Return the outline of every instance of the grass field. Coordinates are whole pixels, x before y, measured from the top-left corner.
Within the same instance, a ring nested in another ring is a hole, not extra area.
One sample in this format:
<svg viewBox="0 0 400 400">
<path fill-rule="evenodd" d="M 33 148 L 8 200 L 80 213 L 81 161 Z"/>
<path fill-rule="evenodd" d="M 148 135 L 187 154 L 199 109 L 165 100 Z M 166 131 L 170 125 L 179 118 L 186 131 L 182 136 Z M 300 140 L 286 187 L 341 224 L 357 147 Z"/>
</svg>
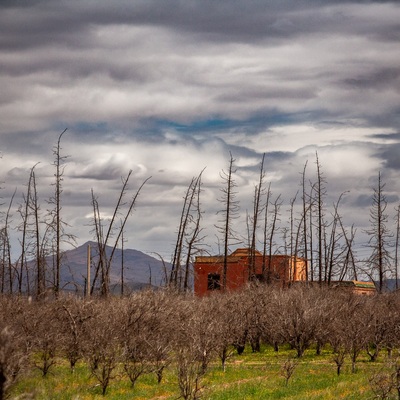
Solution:
<svg viewBox="0 0 400 400">
<path fill-rule="evenodd" d="M 217 362 L 211 364 L 202 380 L 201 399 L 218 400 L 276 399 L 365 399 L 378 398 L 371 389 L 370 380 L 374 375 L 389 368 L 384 353 L 377 362 L 372 363 L 362 354 L 359 359 L 356 373 L 351 372 L 349 359 L 346 362 L 340 376 L 336 376 L 336 368 L 330 352 L 326 350 L 319 356 L 315 355 L 315 350 L 309 349 L 301 359 L 295 359 L 296 365 L 294 372 L 287 385 L 281 369 L 285 361 L 294 356 L 294 351 L 284 347 L 277 353 L 267 346 L 259 353 L 252 353 L 249 348 L 240 356 L 235 354 L 228 362 L 225 373 Z M 76 400 L 103 399 L 178 399 L 179 393 L 173 364 L 166 370 L 161 384 L 157 384 L 155 373 L 141 376 L 133 389 L 121 372 L 116 371 L 104 398 L 99 386 L 84 363 L 79 363 L 73 374 L 64 361 L 60 360 L 47 377 L 42 378 L 40 372 L 35 370 L 21 379 L 11 393 L 13 399 L 27 392 L 35 399 L 53 399 Z"/>
</svg>

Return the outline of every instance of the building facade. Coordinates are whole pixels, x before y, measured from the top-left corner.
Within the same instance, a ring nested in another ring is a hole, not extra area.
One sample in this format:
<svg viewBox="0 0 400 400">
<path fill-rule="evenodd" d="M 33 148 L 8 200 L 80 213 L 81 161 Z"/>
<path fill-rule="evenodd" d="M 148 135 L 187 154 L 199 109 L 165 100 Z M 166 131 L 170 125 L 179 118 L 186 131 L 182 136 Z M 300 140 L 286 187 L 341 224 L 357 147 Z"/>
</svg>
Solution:
<svg viewBox="0 0 400 400">
<path fill-rule="evenodd" d="M 263 256 L 260 252 L 256 251 L 253 259 L 250 249 L 246 248 L 239 248 L 227 257 L 226 290 L 236 290 L 245 286 L 248 282 L 254 280 L 263 281 L 282 287 L 288 287 L 292 282 L 307 281 L 307 263 L 305 259 L 286 255 L 270 255 Z M 196 295 L 202 296 L 217 290 L 221 290 L 223 285 L 224 256 L 200 256 L 196 258 L 194 265 L 194 291 Z M 250 265 L 254 265 L 254 270 L 250 272 Z"/>
</svg>

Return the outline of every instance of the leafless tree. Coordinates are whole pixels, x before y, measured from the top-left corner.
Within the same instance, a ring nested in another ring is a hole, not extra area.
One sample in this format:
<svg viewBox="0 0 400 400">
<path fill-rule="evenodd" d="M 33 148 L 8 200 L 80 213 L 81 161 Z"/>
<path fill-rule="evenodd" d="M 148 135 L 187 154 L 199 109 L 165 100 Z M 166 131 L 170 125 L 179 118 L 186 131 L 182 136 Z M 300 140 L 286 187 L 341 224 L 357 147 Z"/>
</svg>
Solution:
<svg viewBox="0 0 400 400">
<path fill-rule="evenodd" d="M 106 300 L 98 300 L 96 304 L 96 309 L 92 317 L 88 321 L 82 338 L 83 352 L 84 357 L 87 361 L 93 377 L 99 382 L 103 395 L 105 395 L 110 382 L 116 377 L 116 370 L 121 360 L 119 335 L 120 331 L 120 314 L 119 309 L 115 306 L 118 304 L 116 300 L 110 298 Z"/>
<path fill-rule="evenodd" d="M 382 181 L 381 173 L 379 171 L 377 186 L 374 190 L 372 205 L 370 211 L 370 221 L 371 227 L 366 232 L 370 237 L 368 245 L 372 252 L 368 260 L 370 267 L 369 275 L 378 281 L 378 291 L 382 292 L 384 288 L 384 282 L 390 269 L 391 256 L 389 249 L 391 234 L 387 225 L 388 221 L 388 215 L 386 210 L 387 206 L 387 201 L 385 193 L 384 194 L 385 185 Z"/>
<path fill-rule="evenodd" d="M 176 313 L 179 312 L 176 305 L 179 305 L 179 296 L 176 292 L 166 291 L 147 291 L 142 293 L 146 298 L 149 305 L 149 309 L 147 321 L 148 328 L 152 334 L 148 334 L 146 340 L 148 348 L 148 361 L 150 365 L 151 372 L 156 373 L 157 381 L 160 384 L 163 378 L 163 373 L 166 367 L 170 365 L 171 361 L 172 345 L 172 340 L 175 328 L 174 324 Z"/>
<path fill-rule="evenodd" d="M 184 198 L 184 202 L 181 214 L 177 237 L 169 280 L 170 285 L 178 290 L 182 289 L 186 292 L 189 288 L 189 281 L 190 269 L 193 255 L 196 251 L 196 245 L 203 239 L 199 236 L 201 232 L 200 222 L 202 214 L 200 204 L 201 181 L 203 169 L 198 176 L 192 179 L 186 191 Z"/>
<path fill-rule="evenodd" d="M 303 235 L 304 253 L 304 257 L 307 261 L 308 257 L 308 249 L 309 251 L 308 244 L 308 221 L 307 217 L 311 207 L 308 204 L 308 198 L 306 190 L 306 170 L 308 162 L 306 162 L 303 169 L 302 176 L 302 196 L 303 218 Z M 306 270 L 306 280 L 308 280 L 308 267 Z"/>
<path fill-rule="evenodd" d="M 296 368 L 298 364 L 298 360 L 294 360 L 293 358 L 289 358 L 282 364 L 280 372 L 283 377 L 284 377 L 285 381 L 285 385 L 288 386 L 289 381 L 293 375 Z"/>
<path fill-rule="evenodd" d="M 383 400 L 391 398 L 391 393 L 394 388 L 394 384 L 391 373 L 386 371 L 381 371 L 372 375 L 369 380 L 370 387 L 374 394 L 374 399 L 383 399 Z"/>
<path fill-rule="evenodd" d="M 29 353 L 25 333 L 21 325 L 18 323 L 17 316 L 20 317 L 18 311 L 21 301 L 19 298 L 8 296 L 2 296 L 0 299 L 0 400 L 7 399 L 12 388 L 26 368 L 28 363 Z"/>
<path fill-rule="evenodd" d="M 59 348 L 60 330 L 58 323 L 59 322 L 55 315 L 53 304 L 49 302 L 33 302 L 31 307 L 25 307 L 24 314 L 24 324 L 28 334 L 27 340 L 31 343 L 33 356 L 32 360 L 34 367 L 40 370 L 43 377 L 47 376 L 51 368 L 56 364 L 57 360 L 56 356 Z"/>
<path fill-rule="evenodd" d="M 16 189 L 12 196 L 7 210 L 5 216 L 4 227 L 2 228 L 0 233 L 1 237 L 1 245 L 2 251 L 1 264 L 2 268 L 1 273 L 1 293 L 4 293 L 6 289 L 6 271 L 8 275 L 8 291 L 10 294 L 13 293 L 14 286 L 15 272 L 11 257 L 11 250 L 10 235 L 9 231 L 10 229 L 11 209 L 15 195 Z"/>
<path fill-rule="evenodd" d="M 395 289 L 398 290 L 399 288 L 399 251 L 400 229 L 400 205 L 398 205 L 395 209 L 396 213 L 395 222 L 396 220 L 396 224 L 395 245 L 394 266 L 395 285 Z"/>
<path fill-rule="evenodd" d="M 339 205 L 344 194 L 343 192 L 339 197 L 338 201 L 333 205 L 334 209 L 333 218 L 330 225 L 330 229 L 329 240 L 326 246 L 326 251 L 325 266 L 326 264 L 324 281 L 329 285 L 335 277 L 337 281 L 343 274 L 343 266 L 345 266 L 348 261 L 349 254 L 352 255 L 352 251 L 349 247 L 351 244 L 345 235 L 346 233 L 343 226 L 341 217 L 338 210 L 339 209 Z"/>
<path fill-rule="evenodd" d="M 264 188 L 264 183 L 265 173 L 264 169 L 265 153 L 264 153 L 260 164 L 260 168 L 258 184 L 254 187 L 253 210 L 252 222 L 251 231 L 250 250 L 249 259 L 249 280 L 255 280 L 256 268 L 255 262 L 256 258 L 257 237 L 257 233 L 259 222 L 259 218 L 262 212 L 261 200 L 261 196 L 263 192 Z"/>
<path fill-rule="evenodd" d="M 83 339 L 87 323 L 94 313 L 93 309 L 94 305 L 93 302 L 86 301 L 75 297 L 69 297 L 67 298 L 61 298 L 57 305 L 56 311 L 60 322 L 60 343 L 59 345 L 62 353 L 70 363 L 71 372 L 74 372 L 76 363 L 83 357 Z"/>
<path fill-rule="evenodd" d="M 74 235 L 65 233 L 65 227 L 68 225 L 62 217 L 62 200 L 64 173 L 66 160 L 69 156 L 62 155 L 61 141 L 64 134 L 66 133 L 67 129 L 65 129 L 59 136 L 56 144 L 53 148 L 54 161 L 53 164 L 55 168 L 54 179 L 55 177 L 54 186 L 54 195 L 49 200 L 49 204 L 54 206 L 53 210 L 49 210 L 49 214 L 51 219 L 50 225 L 54 233 L 55 242 L 54 251 L 54 257 L 55 261 L 54 270 L 54 292 L 57 298 L 59 294 L 60 288 L 60 278 L 62 259 L 61 243 L 64 241 L 69 242 L 74 242 L 75 238 Z"/>
<path fill-rule="evenodd" d="M 213 311 L 208 308 L 213 304 L 211 298 L 195 299 L 187 297 L 188 298 L 182 298 L 179 304 L 180 307 L 179 314 L 176 318 L 176 326 L 174 338 L 173 348 L 175 356 L 178 385 L 180 393 L 180 397 L 186 400 L 194 400 L 199 398 L 202 379 L 207 370 L 209 362 L 215 357 L 216 344 L 214 337 L 217 327 L 217 322 L 214 317 Z"/>
<path fill-rule="evenodd" d="M 29 237 L 32 232 L 30 218 L 31 220 L 31 208 L 30 204 L 32 196 L 32 188 L 33 182 L 34 170 L 37 165 L 36 163 L 31 169 L 27 185 L 27 192 L 23 197 L 24 203 L 20 205 L 18 211 L 21 217 L 22 222 L 19 227 L 22 236 L 21 241 L 21 254 L 17 263 L 19 264 L 18 285 L 18 292 L 22 294 L 23 288 L 23 279 L 25 273 L 26 281 L 26 292 L 29 296 L 30 292 L 30 286 L 28 264 L 27 260 L 29 253 Z"/>
<path fill-rule="evenodd" d="M 324 219 L 325 212 L 324 205 L 324 198 L 326 194 L 326 182 L 321 170 L 321 165 L 319 160 L 318 153 L 316 153 L 317 179 L 315 187 L 315 200 L 317 216 L 317 239 L 318 245 L 317 249 L 318 269 L 318 280 L 320 284 L 324 279 L 324 273 L 326 266 L 324 263 L 324 248 L 325 250 L 324 241 L 325 224 Z"/>
<path fill-rule="evenodd" d="M 39 299 L 43 297 L 45 293 L 46 289 L 46 273 L 45 269 L 44 258 L 41 251 L 42 247 L 41 245 L 40 224 L 40 216 L 39 218 L 40 208 L 38 198 L 37 186 L 36 181 L 36 176 L 34 170 L 32 172 L 32 179 L 31 200 L 29 201 L 29 205 L 34 221 L 35 264 L 36 264 L 36 298 Z"/>
<path fill-rule="evenodd" d="M 314 302 L 314 297 L 311 288 L 302 288 L 294 287 L 289 290 L 282 293 L 280 297 L 280 304 L 278 304 L 282 311 L 278 317 L 277 326 L 281 336 L 285 342 L 290 344 L 296 351 L 298 358 L 302 357 L 306 349 L 308 349 L 315 339 L 315 334 L 318 324 L 318 319 L 321 313 L 321 305 Z"/>
<path fill-rule="evenodd" d="M 222 195 L 220 201 L 224 208 L 219 212 L 221 215 L 220 225 L 217 226 L 218 231 L 223 235 L 223 262 L 222 285 L 222 289 L 225 290 L 227 286 L 228 257 L 231 240 L 236 237 L 232 225 L 233 220 L 238 217 L 239 204 L 236 198 L 237 193 L 236 188 L 237 186 L 233 176 L 236 172 L 236 169 L 234 165 L 235 160 L 230 152 L 228 171 L 222 171 L 220 175 L 225 186 L 221 189 Z"/>
<path fill-rule="evenodd" d="M 232 357 L 236 350 L 234 344 L 239 342 L 242 339 L 244 330 L 243 325 L 244 323 L 243 316 L 238 309 L 238 305 L 242 302 L 238 299 L 243 298 L 242 293 L 234 292 L 227 292 L 223 293 L 219 293 L 213 296 L 212 300 L 215 305 L 213 308 L 214 318 L 217 320 L 216 333 L 214 338 L 216 346 L 216 353 L 221 362 L 222 369 L 225 372 L 227 360 Z"/>
<path fill-rule="evenodd" d="M 121 313 L 121 337 L 122 351 L 121 358 L 124 370 L 130 381 L 133 388 L 138 378 L 142 375 L 151 371 L 151 365 L 149 361 L 150 348 L 146 339 L 152 335 L 152 330 L 150 313 L 151 305 L 150 298 L 139 293 L 131 296 L 123 301 Z"/>
<path fill-rule="evenodd" d="M 271 269 L 274 251 L 273 250 L 274 242 L 277 230 L 278 230 L 278 224 L 280 216 L 280 210 L 282 203 L 281 199 L 279 194 L 275 200 L 272 204 L 273 208 L 271 212 L 272 216 L 271 219 L 271 223 L 268 241 L 268 247 L 269 255 L 268 253 L 267 271 L 267 275 L 266 282 L 271 284 Z"/>
<path fill-rule="evenodd" d="M 132 171 L 129 171 L 127 177 L 122 180 L 122 187 L 111 219 L 108 226 L 106 233 L 104 233 L 104 227 L 100 212 L 98 201 L 92 190 L 93 222 L 95 234 L 98 246 L 98 254 L 99 260 L 95 271 L 95 275 L 92 284 L 91 293 L 93 293 L 99 274 L 101 278 L 100 291 L 101 295 L 105 296 L 109 295 L 110 271 L 114 255 L 129 217 L 132 213 L 139 195 L 143 187 L 150 178 L 145 179 L 136 192 L 129 201 L 125 203 L 125 199 L 128 188 L 128 184 Z M 107 254 L 107 247 L 114 233 L 115 235 L 114 243 L 111 246 L 111 250 Z M 118 216 L 123 213 L 119 228 L 114 227 L 118 222 Z M 125 204 L 127 209 L 124 210 Z M 117 229 L 116 233 L 113 229 Z"/>
<path fill-rule="evenodd" d="M 369 321 L 367 317 L 366 302 L 363 297 L 349 292 L 348 297 L 348 301 L 345 303 L 341 317 L 345 319 L 345 328 L 342 333 L 346 341 L 349 351 L 352 366 L 351 367 L 353 373 L 356 372 L 356 363 L 361 351 L 365 349 L 368 340 L 368 336 L 366 333 L 368 327 Z"/>
<path fill-rule="evenodd" d="M 346 244 L 346 252 L 343 263 L 343 267 L 340 274 L 339 281 L 344 280 L 346 276 L 350 275 L 352 279 L 358 281 L 358 275 L 356 263 L 356 258 L 354 253 L 353 246 L 356 230 L 355 232 L 354 226 L 351 226 L 350 233 L 346 230 L 344 226 L 341 218 L 339 216 L 339 222 Z M 348 271 L 350 267 L 350 272 Z"/>
<path fill-rule="evenodd" d="M 272 194 L 271 189 L 271 184 L 270 182 L 266 191 L 264 209 L 263 232 L 263 237 L 262 241 L 263 245 L 262 256 L 262 265 L 261 272 L 263 277 L 263 281 L 267 281 L 267 247 L 269 230 L 269 212 L 270 198 Z"/>
</svg>

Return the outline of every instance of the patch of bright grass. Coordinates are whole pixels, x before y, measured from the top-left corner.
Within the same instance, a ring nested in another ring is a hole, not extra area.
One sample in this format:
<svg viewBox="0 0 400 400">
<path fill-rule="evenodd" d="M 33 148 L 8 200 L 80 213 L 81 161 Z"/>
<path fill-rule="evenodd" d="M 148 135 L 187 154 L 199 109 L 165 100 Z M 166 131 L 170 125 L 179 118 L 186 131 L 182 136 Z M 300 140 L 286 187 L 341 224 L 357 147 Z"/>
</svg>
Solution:
<svg viewBox="0 0 400 400">
<path fill-rule="evenodd" d="M 294 372 L 287 385 L 281 371 L 284 362 L 296 354 L 288 347 L 282 347 L 277 353 L 270 347 L 263 347 L 261 353 L 253 353 L 248 348 L 242 356 L 235 355 L 228 360 L 225 373 L 217 360 L 211 364 L 202 382 L 202 398 L 206 400 L 286 399 L 298 400 L 303 399 L 366 399 L 372 397 L 369 381 L 370 376 L 385 366 L 383 358 L 375 363 L 370 363 L 365 355 L 359 358 L 356 374 L 351 373 L 350 363 L 347 359 L 340 376 L 336 376 L 336 368 L 329 349 L 324 349 L 321 355 L 317 356 L 314 349 L 309 349 L 301 359 L 296 359 L 297 364 Z M 48 376 L 43 378 L 38 370 L 34 370 L 22 378 L 12 393 L 12 397 L 32 392 L 37 400 L 51 399 L 68 400 L 84 400 L 103 399 L 100 387 L 84 363 L 79 362 L 73 374 L 66 363 L 60 362 L 53 368 Z M 169 400 L 176 399 L 179 394 L 173 366 L 165 370 L 163 382 L 158 385 L 154 374 L 147 374 L 140 377 L 134 388 L 120 370 L 116 372 L 117 377 L 110 382 L 105 398 L 115 400 L 133 399 L 140 400 L 158 399 Z"/>
</svg>

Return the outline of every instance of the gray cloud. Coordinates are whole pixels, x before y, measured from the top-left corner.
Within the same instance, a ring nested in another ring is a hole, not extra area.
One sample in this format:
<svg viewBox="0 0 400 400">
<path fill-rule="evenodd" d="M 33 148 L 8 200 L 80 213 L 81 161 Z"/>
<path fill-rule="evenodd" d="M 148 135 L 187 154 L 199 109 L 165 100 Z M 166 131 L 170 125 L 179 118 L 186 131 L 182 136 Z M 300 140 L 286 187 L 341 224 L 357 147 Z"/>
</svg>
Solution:
<svg viewBox="0 0 400 400">
<path fill-rule="evenodd" d="M 372 188 L 379 170 L 384 170 L 391 202 L 397 202 L 398 138 L 400 94 L 399 90 L 398 41 L 400 37 L 400 8 L 395 1 L 225 1 L 135 0 L 103 1 L 1 1 L 0 8 L 0 149 L 6 200 L 17 185 L 20 197 L 30 169 L 39 160 L 38 177 L 42 199 L 52 193 L 53 148 L 60 133 L 69 128 L 63 140 L 63 154 L 69 155 L 65 173 L 65 213 L 82 241 L 90 236 L 90 229 L 82 224 L 90 214 L 90 189 L 97 193 L 106 214 L 110 210 L 123 177 L 132 169 L 132 190 L 148 177 L 152 176 L 141 197 L 140 221 L 129 232 L 138 247 L 151 251 L 152 239 L 165 248 L 171 243 L 184 192 L 191 178 L 203 169 L 205 221 L 212 237 L 221 184 L 220 171 L 226 168 L 230 150 L 237 161 L 237 177 L 243 214 L 249 209 L 262 155 L 266 153 L 266 179 L 287 204 L 299 188 L 300 174 L 308 159 L 307 181 L 315 181 L 315 153 L 318 152 L 328 184 L 328 203 L 333 204 L 341 192 L 350 191 L 343 201 L 343 211 L 351 223 L 364 224 Z"/>
</svg>

